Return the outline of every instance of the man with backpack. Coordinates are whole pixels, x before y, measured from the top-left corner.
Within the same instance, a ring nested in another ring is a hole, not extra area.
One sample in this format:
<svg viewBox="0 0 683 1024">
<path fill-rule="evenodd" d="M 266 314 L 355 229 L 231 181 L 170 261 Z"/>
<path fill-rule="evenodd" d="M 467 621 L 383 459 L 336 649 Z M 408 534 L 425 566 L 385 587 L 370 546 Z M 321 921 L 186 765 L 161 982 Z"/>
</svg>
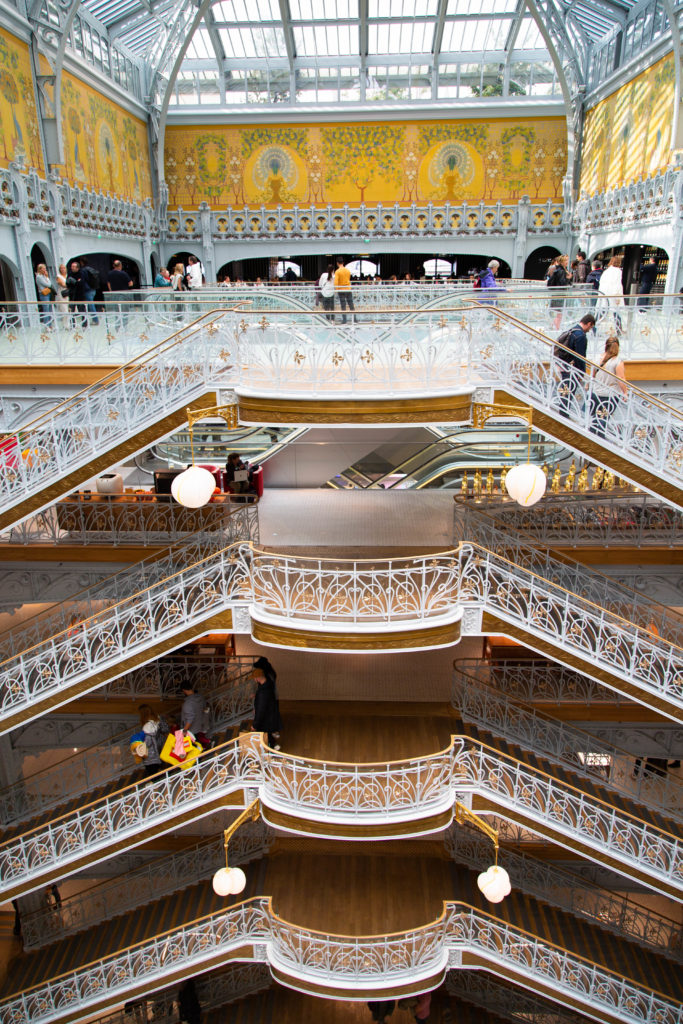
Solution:
<svg viewBox="0 0 683 1024">
<path fill-rule="evenodd" d="M 575 326 L 559 335 L 553 354 L 554 361 L 559 370 L 559 378 L 558 391 L 560 411 L 565 415 L 569 414 L 571 404 L 578 386 L 582 379 L 579 374 L 585 374 L 586 369 L 587 337 L 587 332 L 595 326 L 595 316 L 591 313 L 586 313 Z"/>
<path fill-rule="evenodd" d="M 85 299 L 87 311 L 92 317 L 92 323 L 96 325 L 100 323 L 94 301 L 97 291 L 100 290 L 101 284 L 98 272 L 90 266 L 86 257 L 81 257 L 79 261 L 80 265 L 80 278 L 82 283 L 83 295 Z"/>
</svg>

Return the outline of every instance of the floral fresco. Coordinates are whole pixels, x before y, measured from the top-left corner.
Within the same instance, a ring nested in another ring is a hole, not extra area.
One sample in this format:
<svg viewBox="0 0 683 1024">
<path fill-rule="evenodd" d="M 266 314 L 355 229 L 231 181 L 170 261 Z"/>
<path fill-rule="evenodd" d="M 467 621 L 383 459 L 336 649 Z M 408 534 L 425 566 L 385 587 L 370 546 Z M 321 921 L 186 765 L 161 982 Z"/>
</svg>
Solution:
<svg viewBox="0 0 683 1024">
<path fill-rule="evenodd" d="M 166 132 L 165 173 L 170 205 L 192 210 L 204 199 L 215 209 L 244 205 L 272 207 L 300 204 L 373 204 L 378 203 L 513 201 L 526 194 L 536 201 L 561 199 L 566 163 L 566 127 L 563 117 L 514 120 L 329 124 L 251 127 L 213 126 L 169 126 Z"/>
<path fill-rule="evenodd" d="M 587 111 L 584 124 L 580 192 L 591 196 L 655 174 L 666 169 L 671 157 L 671 108 L 674 98 L 674 61 L 671 53 Z"/>
<path fill-rule="evenodd" d="M 27 169 L 33 168 L 44 174 L 44 164 L 37 111 L 34 93 L 29 51 L 27 44 L 5 30 L 0 28 L 0 166 L 7 167 L 12 161 Z"/>
<path fill-rule="evenodd" d="M 63 177 L 71 184 L 113 194 L 125 199 L 140 202 L 152 194 L 147 130 L 145 122 L 131 115 L 123 108 L 65 71 L 62 82 L 62 122 L 64 149 Z"/>
</svg>

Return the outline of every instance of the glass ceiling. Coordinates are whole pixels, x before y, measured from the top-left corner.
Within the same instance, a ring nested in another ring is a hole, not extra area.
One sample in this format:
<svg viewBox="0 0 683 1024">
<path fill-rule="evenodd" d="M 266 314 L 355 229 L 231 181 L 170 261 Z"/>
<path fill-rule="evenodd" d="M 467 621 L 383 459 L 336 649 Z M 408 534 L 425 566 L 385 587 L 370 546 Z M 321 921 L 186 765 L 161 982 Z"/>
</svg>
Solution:
<svg viewBox="0 0 683 1024">
<path fill-rule="evenodd" d="M 542 37 L 523 0 L 323 0 L 218 0 L 211 4 L 187 46 L 171 99 L 171 104 L 229 106 L 252 102 L 271 104 L 370 102 L 435 102 L 478 96 L 520 97 L 525 96 L 560 96 L 559 85 Z M 185 38 L 183 27 L 196 7 L 187 0 L 82 0 L 82 6 L 108 29 L 109 41 L 153 65 L 164 54 L 159 72 L 166 77 Z M 558 16 L 548 22 L 566 26 L 567 38 L 558 41 L 559 52 L 566 54 L 569 45 L 580 64 L 624 28 L 634 7 L 643 8 L 643 0 L 539 0 L 540 7 L 554 7 Z M 663 0 L 648 0 L 646 7 L 661 7 Z"/>
</svg>

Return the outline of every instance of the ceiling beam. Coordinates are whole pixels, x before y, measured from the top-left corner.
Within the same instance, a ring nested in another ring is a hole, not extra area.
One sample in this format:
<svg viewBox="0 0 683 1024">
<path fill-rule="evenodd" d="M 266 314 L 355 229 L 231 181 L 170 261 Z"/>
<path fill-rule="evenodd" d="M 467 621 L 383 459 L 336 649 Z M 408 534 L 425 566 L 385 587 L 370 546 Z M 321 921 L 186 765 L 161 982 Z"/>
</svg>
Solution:
<svg viewBox="0 0 683 1024">
<path fill-rule="evenodd" d="M 508 33 L 504 48 L 508 55 L 511 53 L 515 46 L 521 26 L 526 10 L 526 0 L 518 0 L 514 17 Z"/>
</svg>

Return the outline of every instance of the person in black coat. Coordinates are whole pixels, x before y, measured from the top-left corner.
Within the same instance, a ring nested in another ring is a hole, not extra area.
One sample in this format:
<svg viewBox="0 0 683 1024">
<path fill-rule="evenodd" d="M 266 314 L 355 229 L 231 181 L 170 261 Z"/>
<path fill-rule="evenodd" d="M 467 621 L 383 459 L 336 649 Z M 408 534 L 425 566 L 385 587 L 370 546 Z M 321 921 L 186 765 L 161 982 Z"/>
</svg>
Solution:
<svg viewBox="0 0 683 1024">
<path fill-rule="evenodd" d="M 274 678 L 268 676 L 262 668 L 256 668 L 253 674 L 257 687 L 254 697 L 253 731 L 268 733 L 268 745 L 277 751 L 281 748 L 277 742 L 282 725 Z"/>
<path fill-rule="evenodd" d="M 581 381 L 578 372 L 586 374 L 587 332 L 595 326 L 595 318 L 593 314 L 585 314 L 582 318 L 565 336 L 561 335 L 558 341 L 562 347 L 557 349 L 555 355 L 560 373 L 558 392 L 560 399 L 560 411 L 566 415 L 569 411 L 575 393 Z"/>
<path fill-rule="evenodd" d="M 640 271 L 640 284 L 639 288 L 640 294 L 636 304 L 642 309 L 646 308 L 650 302 L 649 296 L 656 281 L 659 271 L 656 258 L 651 257 L 647 263 L 641 266 Z"/>
</svg>

